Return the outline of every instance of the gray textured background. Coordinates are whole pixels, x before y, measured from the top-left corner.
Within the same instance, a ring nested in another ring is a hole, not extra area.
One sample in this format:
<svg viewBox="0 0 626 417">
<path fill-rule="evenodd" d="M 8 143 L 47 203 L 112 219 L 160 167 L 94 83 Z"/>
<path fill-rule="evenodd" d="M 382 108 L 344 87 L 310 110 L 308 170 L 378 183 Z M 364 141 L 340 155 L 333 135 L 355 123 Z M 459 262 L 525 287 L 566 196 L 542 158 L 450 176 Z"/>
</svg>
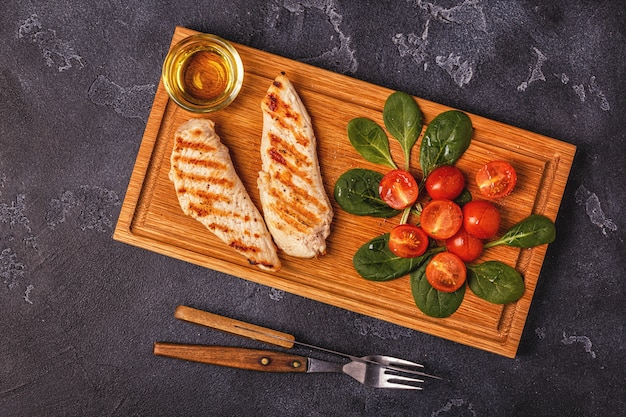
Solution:
<svg viewBox="0 0 626 417">
<path fill-rule="evenodd" d="M 622 1 L 568 2 L 471 0 L 368 2 L 330 0 L 270 1 L 30 1 L 4 0 L 0 6 L 0 416 L 362 416 L 624 416 L 626 394 L 624 332 L 625 203 L 626 17 Z M 220 35 L 230 40 L 412 94 L 575 144 L 578 150 L 557 222 L 559 239 L 550 246 L 516 359 L 508 359 L 125 245 L 111 238 L 159 79 L 161 66 L 176 25 Z M 356 354 L 383 353 L 419 360 L 447 381 L 429 383 L 426 392 L 374 390 L 339 375 L 272 375 L 227 369 L 153 357 L 151 351 L 154 340 L 258 346 L 242 339 L 176 321 L 171 315 L 177 304 L 187 304 L 290 332 L 301 340 Z"/>
</svg>

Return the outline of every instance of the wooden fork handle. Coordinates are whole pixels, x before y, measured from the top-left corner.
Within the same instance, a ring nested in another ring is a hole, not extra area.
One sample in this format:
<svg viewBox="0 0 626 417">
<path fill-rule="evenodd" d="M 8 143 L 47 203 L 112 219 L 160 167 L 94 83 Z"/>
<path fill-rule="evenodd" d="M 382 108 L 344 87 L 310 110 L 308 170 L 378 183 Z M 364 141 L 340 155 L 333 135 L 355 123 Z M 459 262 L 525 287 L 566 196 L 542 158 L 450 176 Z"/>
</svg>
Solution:
<svg viewBox="0 0 626 417">
<path fill-rule="evenodd" d="M 236 368 L 250 370 L 270 372 L 307 372 L 307 358 L 300 356 L 274 351 L 224 346 L 212 346 L 179 344 L 156 342 L 153 347 L 155 355 Z"/>
<path fill-rule="evenodd" d="M 237 320 L 215 314 L 201 310 L 181 305 L 176 308 L 174 315 L 178 319 L 202 325 L 223 331 L 242 336 L 274 345 L 286 348 L 290 348 L 294 346 L 295 337 L 289 334 Z"/>
</svg>

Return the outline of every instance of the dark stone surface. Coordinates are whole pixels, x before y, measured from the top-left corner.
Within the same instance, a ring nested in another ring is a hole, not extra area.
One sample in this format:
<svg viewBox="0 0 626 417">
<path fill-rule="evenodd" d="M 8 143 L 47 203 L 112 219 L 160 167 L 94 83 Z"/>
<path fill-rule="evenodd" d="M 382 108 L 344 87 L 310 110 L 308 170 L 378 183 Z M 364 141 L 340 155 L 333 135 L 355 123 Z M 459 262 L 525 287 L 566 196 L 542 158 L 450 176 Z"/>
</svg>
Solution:
<svg viewBox="0 0 626 417">
<path fill-rule="evenodd" d="M 320 0 L 300 1 L 8 1 L 0 7 L 0 415 L 7 416 L 555 416 L 618 416 L 626 413 L 624 280 L 626 215 L 624 114 L 626 110 L 626 15 L 622 1 L 571 2 L 466 0 L 371 2 Z M 549 249 L 516 359 L 508 359 L 125 245 L 111 239 L 175 24 L 220 35 L 228 39 L 468 111 L 577 145 L 578 150 L 557 222 L 559 237 Z M 151 352 L 154 340 L 257 346 L 253 342 L 180 322 L 171 317 L 177 304 L 187 304 L 290 332 L 298 339 L 355 354 L 382 353 L 420 360 L 446 381 L 429 383 L 424 393 L 370 389 L 342 376 L 265 374 L 212 367 L 154 357 Z"/>
</svg>

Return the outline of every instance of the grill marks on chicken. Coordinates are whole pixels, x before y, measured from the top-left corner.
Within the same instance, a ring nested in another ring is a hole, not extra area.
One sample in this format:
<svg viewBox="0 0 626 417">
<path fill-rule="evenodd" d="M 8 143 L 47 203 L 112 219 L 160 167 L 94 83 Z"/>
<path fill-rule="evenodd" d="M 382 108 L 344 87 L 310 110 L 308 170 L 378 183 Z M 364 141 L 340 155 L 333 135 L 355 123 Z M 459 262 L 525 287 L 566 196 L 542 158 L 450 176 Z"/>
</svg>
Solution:
<svg viewBox="0 0 626 417">
<path fill-rule="evenodd" d="M 273 241 L 260 213 L 250 198 L 235 170 L 227 148 L 220 140 L 214 129 L 214 123 L 207 119 L 192 119 L 179 127 L 175 134 L 175 142 L 171 157 L 171 166 L 169 177 L 174 184 L 179 203 L 184 213 L 196 219 L 234 250 L 246 257 L 250 263 L 264 270 L 277 271 L 281 266 Z"/>
<path fill-rule="evenodd" d="M 317 156 L 316 141 L 309 114 L 289 79 L 282 73 L 274 80 L 261 104 L 263 115 L 263 129 L 261 145 L 262 170 L 259 174 L 258 184 L 265 221 L 278 247 L 288 254 L 299 257 L 310 258 L 326 252 L 326 239 L 329 234 L 333 214 L 329 199 L 324 189 Z"/>
</svg>

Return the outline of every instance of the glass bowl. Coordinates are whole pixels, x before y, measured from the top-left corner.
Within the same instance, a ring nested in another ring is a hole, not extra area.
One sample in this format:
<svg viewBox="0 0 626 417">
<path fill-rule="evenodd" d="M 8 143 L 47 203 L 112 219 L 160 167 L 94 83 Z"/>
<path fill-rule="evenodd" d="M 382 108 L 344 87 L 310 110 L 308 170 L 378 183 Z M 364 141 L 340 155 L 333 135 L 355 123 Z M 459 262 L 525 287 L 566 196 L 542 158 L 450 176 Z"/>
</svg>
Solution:
<svg viewBox="0 0 626 417">
<path fill-rule="evenodd" d="M 163 64 L 162 75 L 164 86 L 171 99 L 181 107 L 191 112 L 204 113 L 212 112 L 222 109 L 231 103 L 237 96 L 242 86 L 244 75 L 243 63 L 236 49 L 227 41 L 217 36 L 210 34 L 197 34 L 185 38 L 171 48 Z"/>
</svg>

